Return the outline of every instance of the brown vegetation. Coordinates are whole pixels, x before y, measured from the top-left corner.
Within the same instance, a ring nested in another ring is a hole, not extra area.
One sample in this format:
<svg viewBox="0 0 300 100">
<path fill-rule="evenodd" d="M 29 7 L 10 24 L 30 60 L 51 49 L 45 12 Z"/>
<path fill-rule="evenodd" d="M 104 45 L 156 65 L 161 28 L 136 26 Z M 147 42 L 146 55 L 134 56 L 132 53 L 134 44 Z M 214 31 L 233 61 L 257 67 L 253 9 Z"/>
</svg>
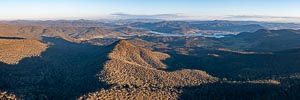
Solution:
<svg viewBox="0 0 300 100">
<path fill-rule="evenodd" d="M 5 37 L 20 37 L 24 38 L 37 40 L 41 40 L 43 36 L 48 37 L 59 37 L 72 42 L 77 42 L 77 43 L 94 39 L 101 38 L 121 38 L 130 36 L 132 37 L 150 35 L 150 33 L 146 31 L 138 29 L 136 29 L 128 27 L 115 28 L 109 27 L 111 28 L 99 26 L 95 27 L 86 27 L 64 26 L 60 26 L 62 25 L 55 26 L 55 25 L 50 27 L 46 25 L 46 26 L 23 25 L 13 24 L 0 24 L 0 36 Z"/>
<path fill-rule="evenodd" d="M 40 42 L 36 40 L 14 40 L 4 39 L 0 39 L 0 45 L 1 43 L 0 50 L 0 62 L 3 62 L 9 64 L 16 64 L 22 59 L 26 57 L 39 56 L 41 53 L 42 52 L 46 50 L 47 46 L 47 45 Z"/>
<path fill-rule="evenodd" d="M 0 100 L 17 100 L 16 96 L 13 94 L 8 93 L 5 91 L 0 91 Z"/>
<path fill-rule="evenodd" d="M 124 40 L 120 40 L 115 46 L 115 47 L 112 52 L 113 53 L 108 54 L 109 58 L 123 61 L 131 64 L 136 65 L 152 68 L 165 69 L 168 67 L 160 61 L 170 57 L 169 55 L 163 53 L 157 52 L 153 52 L 149 50 L 142 48 L 137 47 L 131 44 Z"/>
<path fill-rule="evenodd" d="M 29 39 L 40 39 L 41 36 L 43 32 L 43 28 L 39 26 L 22 26 L 14 25 L 0 24 L 0 36 L 9 37 L 21 37 Z"/>
<path fill-rule="evenodd" d="M 129 43 L 125 40 L 121 40 L 114 44 L 115 47 L 108 57 L 110 60 L 106 62 L 105 66 L 99 75 L 100 80 L 109 84 L 118 86 L 107 90 L 103 90 L 83 96 L 80 98 L 99 99 L 150 99 L 148 98 L 157 99 L 176 99 L 179 95 L 179 91 L 174 89 L 174 87 L 195 86 L 202 84 L 208 83 L 212 83 L 218 81 L 218 78 L 213 77 L 203 71 L 186 69 L 170 72 L 164 71 L 169 67 L 160 61 L 169 57 L 169 55 L 163 53 L 155 52 L 135 46 Z"/>
<path fill-rule="evenodd" d="M 122 88 L 118 89 L 112 88 L 114 89 L 103 90 L 93 93 L 91 93 L 82 97 L 79 98 L 79 100 L 114 100 L 118 99 L 125 100 L 177 100 L 178 98 L 178 91 L 177 91 L 173 89 L 169 89 L 163 90 L 159 89 L 150 91 L 146 89 L 127 88 Z M 174 92 L 169 92 L 172 91 Z"/>
<path fill-rule="evenodd" d="M 218 79 L 207 74 L 206 72 L 198 70 L 191 70 L 187 69 L 170 72 L 168 72 L 158 69 L 166 69 L 167 65 L 164 64 L 160 61 L 170 56 L 163 53 L 153 52 L 142 48 L 136 47 L 124 40 L 120 40 L 116 45 L 113 51 L 109 55 L 110 60 L 106 63 L 104 69 L 99 76 L 102 81 L 105 81 L 111 84 L 134 85 L 141 87 L 153 86 L 162 87 L 169 86 L 167 87 L 180 86 L 191 86 L 198 85 L 204 83 L 208 83 L 217 81 Z"/>
<path fill-rule="evenodd" d="M 270 52 L 250 52 L 240 51 L 232 50 L 224 48 L 218 48 L 217 50 L 221 51 L 230 52 L 242 54 L 273 54 Z"/>
</svg>

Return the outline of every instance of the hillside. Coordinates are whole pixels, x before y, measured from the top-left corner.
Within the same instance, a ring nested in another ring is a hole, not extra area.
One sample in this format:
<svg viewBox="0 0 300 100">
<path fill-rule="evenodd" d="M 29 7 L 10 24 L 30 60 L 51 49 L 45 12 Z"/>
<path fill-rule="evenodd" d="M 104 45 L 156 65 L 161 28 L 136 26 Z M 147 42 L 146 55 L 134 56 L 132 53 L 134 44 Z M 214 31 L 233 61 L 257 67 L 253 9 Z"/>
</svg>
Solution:
<svg viewBox="0 0 300 100">
<path fill-rule="evenodd" d="M 42 52 L 46 50 L 47 48 L 47 44 L 42 43 L 36 40 L 20 40 L 4 39 L 0 39 L 0 45 L 1 43 L 0 50 L 0 62 L 3 62 L 9 64 L 18 64 L 20 60 L 27 57 L 40 56 Z"/>
<path fill-rule="evenodd" d="M 0 24 L 0 36 L 5 37 L 20 37 L 30 39 L 36 39 L 36 40 L 40 39 L 43 32 L 43 27 L 39 26 L 26 26 L 14 25 L 4 24 Z"/>
<path fill-rule="evenodd" d="M 88 26 L 81 27 L 74 25 L 76 26 L 68 26 L 70 25 L 62 26 L 65 24 L 61 23 L 56 23 L 56 24 L 52 26 L 53 25 L 47 26 L 49 25 L 42 26 L 44 25 L 38 26 L 34 26 L 30 24 L 20 24 L 22 25 L 15 24 L 11 24 L 12 22 L 9 24 L 0 24 L 0 36 L 5 37 L 19 37 L 23 38 L 37 40 L 41 40 L 43 36 L 44 37 L 57 37 L 62 38 L 69 41 L 78 43 L 88 41 L 93 39 L 110 38 L 117 38 L 115 39 L 122 38 L 133 37 L 142 36 L 153 35 L 146 31 L 129 27 L 122 27 L 124 26 L 116 27 L 106 27 L 99 25 L 101 26 L 93 27 L 86 27 Z M 90 24 L 94 24 L 91 21 Z M 43 23 L 45 22 L 40 22 Z"/>
<path fill-rule="evenodd" d="M 153 85 L 159 83 L 165 86 L 183 86 L 188 85 L 199 84 L 209 82 L 217 80 L 216 79 L 202 71 L 194 70 L 180 70 L 172 72 L 168 72 L 158 69 L 167 69 L 167 65 L 163 64 L 161 60 L 163 60 L 169 57 L 169 55 L 162 53 L 149 51 L 149 50 L 133 46 L 133 45 L 124 40 L 119 40 L 115 47 L 108 57 L 110 60 L 106 62 L 104 69 L 101 73 L 100 78 L 107 81 L 109 83 L 126 84 L 131 85 L 129 84 L 134 84 L 140 86 L 147 85 L 144 83 L 148 83 Z M 137 80 L 142 81 L 142 83 L 137 83 L 136 84 Z M 120 73 L 114 73 L 117 71 L 124 74 L 118 75 Z M 118 77 L 123 79 L 119 81 Z M 186 80 L 180 80 L 181 79 L 188 79 Z M 101 76 L 106 76 L 102 78 Z M 202 81 L 207 80 L 209 81 Z"/>
<path fill-rule="evenodd" d="M 157 52 L 153 52 L 149 50 L 134 46 L 125 40 L 121 40 L 111 45 L 115 47 L 109 55 L 108 57 L 110 60 L 106 62 L 103 69 L 99 75 L 100 80 L 107 83 L 121 86 L 119 88 L 122 92 L 118 98 L 135 97 L 133 96 L 143 91 L 146 93 L 144 96 L 138 96 L 145 98 L 154 97 L 152 96 L 159 95 L 156 99 L 164 97 L 173 98 L 175 94 L 171 92 L 173 87 L 196 86 L 201 84 L 212 83 L 218 81 L 218 78 L 213 77 L 203 71 L 197 70 L 192 70 L 186 69 L 170 72 L 163 70 L 169 68 L 161 61 L 169 57 L 169 55 L 162 53 Z M 108 90 L 102 90 L 93 94 L 89 94 L 86 98 L 96 98 L 93 96 L 99 96 L 100 99 L 106 99 L 106 97 L 113 98 L 113 96 L 118 96 L 112 91 L 118 91 L 114 89 L 110 89 Z M 155 90 L 161 92 L 151 92 Z M 101 93 L 109 93 L 106 95 Z M 106 96 L 111 93 L 113 95 Z M 174 93 L 179 93 L 178 91 Z M 130 89 L 126 91 L 126 89 Z"/>
<path fill-rule="evenodd" d="M 17 97 L 13 94 L 8 93 L 5 91 L 0 91 L 0 99 L 3 100 L 16 100 L 19 98 L 15 98 Z"/>
<path fill-rule="evenodd" d="M 300 43 L 300 32 L 296 30 L 285 29 L 281 30 L 269 30 L 264 29 L 254 32 L 243 32 L 235 36 L 230 37 L 221 39 L 222 40 L 221 42 L 225 44 L 224 46 L 229 48 L 238 49 L 249 51 L 263 51 L 261 52 L 270 51 L 278 51 L 282 50 L 299 48 L 300 46 L 299 41 Z M 231 45 L 226 45 L 226 44 L 230 44 Z"/>
</svg>

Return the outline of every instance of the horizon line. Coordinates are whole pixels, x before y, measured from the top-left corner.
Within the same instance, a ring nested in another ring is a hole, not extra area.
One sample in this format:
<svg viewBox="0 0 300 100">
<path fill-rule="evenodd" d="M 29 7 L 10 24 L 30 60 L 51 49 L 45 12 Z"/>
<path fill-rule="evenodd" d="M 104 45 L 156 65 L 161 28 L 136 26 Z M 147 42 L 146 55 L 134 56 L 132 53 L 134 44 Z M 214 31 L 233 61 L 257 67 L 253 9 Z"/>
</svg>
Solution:
<svg viewBox="0 0 300 100">
<path fill-rule="evenodd" d="M 52 18 L 14 18 L 8 19 L 4 18 L 0 18 L 0 21 L 19 21 L 23 20 L 32 21 L 49 21 L 68 20 L 82 20 L 80 19 L 87 20 L 117 20 L 136 19 L 154 19 L 170 21 L 181 21 L 179 20 L 186 21 L 209 21 L 218 20 L 237 21 L 248 21 L 267 22 L 271 22 L 290 23 L 300 23 L 300 17 L 296 16 L 277 16 L 257 15 L 192 15 L 179 13 L 173 14 L 168 13 L 152 14 L 137 14 L 119 13 L 113 13 L 111 14 L 98 16 L 90 17 L 72 17 Z"/>
</svg>

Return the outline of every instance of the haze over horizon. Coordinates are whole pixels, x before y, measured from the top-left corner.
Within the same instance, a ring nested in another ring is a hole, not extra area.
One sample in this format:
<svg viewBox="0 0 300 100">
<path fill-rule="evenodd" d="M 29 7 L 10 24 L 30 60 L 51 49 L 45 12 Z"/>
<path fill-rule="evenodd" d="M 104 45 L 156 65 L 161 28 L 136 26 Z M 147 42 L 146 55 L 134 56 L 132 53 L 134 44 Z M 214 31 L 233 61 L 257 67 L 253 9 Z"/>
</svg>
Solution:
<svg viewBox="0 0 300 100">
<path fill-rule="evenodd" d="M 175 20 L 239 20 L 262 21 L 289 22 L 299 22 L 300 16 L 300 5 L 299 7 L 300 1 L 294 0 L 277 0 L 275 3 L 271 0 L 263 0 L 265 1 L 257 0 L 246 1 L 234 0 L 212 0 L 208 1 L 200 0 L 152 0 L 150 1 L 132 0 L 85 0 L 27 0 L 11 0 L 7 1 L 1 1 L 0 6 L 0 20 L 46 20 L 69 19 L 100 19 L 113 18 L 117 19 L 122 18 L 151 18 Z"/>
</svg>

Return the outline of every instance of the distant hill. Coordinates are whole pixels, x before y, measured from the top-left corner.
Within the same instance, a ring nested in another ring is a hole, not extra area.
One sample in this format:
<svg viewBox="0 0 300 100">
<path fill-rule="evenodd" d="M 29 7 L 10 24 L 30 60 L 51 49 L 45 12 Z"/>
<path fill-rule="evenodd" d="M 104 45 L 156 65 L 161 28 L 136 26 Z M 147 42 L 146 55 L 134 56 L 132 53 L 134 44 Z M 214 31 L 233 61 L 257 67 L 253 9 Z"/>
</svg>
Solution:
<svg viewBox="0 0 300 100">
<path fill-rule="evenodd" d="M 278 30 L 268 30 L 262 29 L 264 30 L 259 30 L 255 32 L 251 33 L 247 32 L 241 33 L 236 36 L 233 37 L 233 38 L 238 40 L 235 42 L 240 42 L 244 41 L 247 45 L 251 45 L 252 46 L 248 49 L 250 50 L 261 51 L 276 51 L 288 49 L 299 48 L 300 46 L 300 32 L 295 30 L 288 29 Z M 242 41 L 240 41 L 241 39 Z"/>
<path fill-rule="evenodd" d="M 1 24 L 7 24 L 23 26 L 34 26 L 51 27 L 105 27 L 103 26 L 108 27 L 112 27 L 115 25 L 111 24 L 110 24 L 98 21 L 92 20 L 87 20 L 82 19 L 78 20 L 47 20 L 43 21 L 27 20 L 23 20 L 7 21 L 0 21 Z"/>
<path fill-rule="evenodd" d="M 236 32 L 251 32 L 255 31 L 259 29 L 263 29 L 265 28 L 257 24 L 242 25 L 238 25 L 229 23 L 212 23 L 210 24 L 203 24 L 195 25 L 198 29 L 203 30 L 212 30 L 221 31 Z"/>
<path fill-rule="evenodd" d="M 56 25 L 49 27 L 43 26 L 35 26 L 24 24 L 19 25 L 11 24 L 0 24 L 0 36 L 7 37 L 19 37 L 28 39 L 41 40 L 41 37 L 45 36 L 46 37 L 59 37 L 72 42 L 77 42 L 77 43 L 94 39 L 99 38 L 124 38 L 129 37 L 148 36 L 152 36 L 149 32 L 142 30 L 129 27 L 118 27 L 114 28 L 100 27 L 102 26 L 96 27 L 90 27 L 84 26 L 86 27 L 69 26 L 69 28 L 67 24 L 65 27 L 63 22 L 62 24 Z"/>
<path fill-rule="evenodd" d="M 146 23 L 138 22 L 140 23 L 135 23 L 129 24 L 134 27 L 135 27 L 148 29 L 154 31 L 165 33 L 181 34 L 200 33 L 211 33 L 215 32 L 216 33 L 224 31 L 225 32 L 253 32 L 260 29 L 264 29 L 264 27 L 263 27 L 258 24 L 245 24 L 247 25 L 242 24 L 238 24 L 227 22 L 218 22 L 204 23 L 200 23 L 184 21 L 162 21 L 164 22 Z M 207 32 L 207 31 L 211 31 L 212 32 Z"/>
</svg>

